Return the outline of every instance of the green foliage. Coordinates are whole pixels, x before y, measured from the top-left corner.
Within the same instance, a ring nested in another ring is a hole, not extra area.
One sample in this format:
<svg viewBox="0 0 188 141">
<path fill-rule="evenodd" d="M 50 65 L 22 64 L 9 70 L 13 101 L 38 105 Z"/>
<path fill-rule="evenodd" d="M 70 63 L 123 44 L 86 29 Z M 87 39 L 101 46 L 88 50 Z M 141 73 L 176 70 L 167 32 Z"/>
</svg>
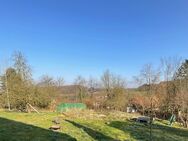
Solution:
<svg viewBox="0 0 188 141">
<path fill-rule="evenodd" d="M 185 61 L 181 66 L 176 73 L 175 78 L 176 79 L 188 79 L 188 60 L 185 60 Z"/>
<path fill-rule="evenodd" d="M 56 92 L 54 86 L 48 85 L 43 86 L 39 86 L 34 84 L 31 77 L 32 75 L 31 70 L 24 56 L 24 55 L 19 52 L 16 52 L 13 56 L 13 61 L 14 67 L 9 67 L 11 68 L 6 69 L 5 73 L 1 78 L 1 89 L 2 91 L 0 97 L 0 106 L 3 108 L 8 108 L 10 104 L 10 109 L 14 109 L 26 112 L 28 103 L 34 106 L 41 107 L 39 108 L 44 108 L 48 107 L 51 102 L 53 94 Z"/>
<path fill-rule="evenodd" d="M 126 107 L 128 103 L 127 95 L 124 88 L 120 88 L 116 87 L 117 88 L 113 88 L 112 91 L 111 97 L 107 99 L 105 103 L 104 103 L 106 107 L 110 107 L 110 109 L 118 110 L 123 111 L 127 110 L 126 109 Z"/>
</svg>

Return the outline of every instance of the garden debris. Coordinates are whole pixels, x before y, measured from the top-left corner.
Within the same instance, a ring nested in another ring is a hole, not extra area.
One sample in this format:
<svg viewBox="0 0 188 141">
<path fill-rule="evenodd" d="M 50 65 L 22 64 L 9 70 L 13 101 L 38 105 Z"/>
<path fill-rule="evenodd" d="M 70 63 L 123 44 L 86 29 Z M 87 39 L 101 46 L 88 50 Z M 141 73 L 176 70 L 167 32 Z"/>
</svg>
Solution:
<svg viewBox="0 0 188 141">
<path fill-rule="evenodd" d="M 135 122 L 139 119 L 137 118 L 131 118 L 130 121 L 133 121 Z"/>
<path fill-rule="evenodd" d="M 139 117 L 137 118 L 137 122 L 149 124 L 150 122 L 150 117 L 149 117 L 143 116 L 145 117 Z"/>
</svg>

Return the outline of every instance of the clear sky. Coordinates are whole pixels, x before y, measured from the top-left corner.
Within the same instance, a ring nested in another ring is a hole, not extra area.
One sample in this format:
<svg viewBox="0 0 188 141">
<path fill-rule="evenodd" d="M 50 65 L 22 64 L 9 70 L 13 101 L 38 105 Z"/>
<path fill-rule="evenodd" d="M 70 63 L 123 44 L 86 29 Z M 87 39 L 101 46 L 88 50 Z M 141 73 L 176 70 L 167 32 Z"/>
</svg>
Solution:
<svg viewBox="0 0 188 141">
<path fill-rule="evenodd" d="M 34 77 L 36 79 L 43 74 L 48 74 L 54 76 L 64 76 L 67 82 L 72 82 L 76 76 L 80 74 L 87 77 L 90 75 L 96 76 L 101 75 L 105 69 L 110 69 L 111 71 L 122 75 L 128 79 L 137 74 L 142 66 L 147 63 L 158 64 L 161 57 L 166 56 L 181 56 L 188 59 L 188 0 L 0 0 L 0 58 L 5 58 L 11 55 L 12 52 L 18 50 L 24 53 L 27 57 L 33 69 Z"/>
</svg>

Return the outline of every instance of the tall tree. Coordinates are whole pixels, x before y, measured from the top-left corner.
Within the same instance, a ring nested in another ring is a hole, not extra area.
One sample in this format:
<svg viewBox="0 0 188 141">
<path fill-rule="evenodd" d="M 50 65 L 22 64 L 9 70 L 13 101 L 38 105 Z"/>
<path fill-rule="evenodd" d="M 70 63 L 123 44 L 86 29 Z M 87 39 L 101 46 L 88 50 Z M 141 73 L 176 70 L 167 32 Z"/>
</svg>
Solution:
<svg viewBox="0 0 188 141">
<path fill-rule="evenodd" d="M 181 62 L 181 58 L 175 57 L 171 57 L 167 58 L 162 58 L 161 61 L 161 69 L 163 73 L 164 77 L 165 84 L 164 82 L 163 84 L 165 88 L 165 90 L 164 97 L 165 97 L 161 107 L 162 107 L 164 111 L 165 110 L 166 114 L 167 113 L 171 112 L 170 113 L 174 114 L 175 110 L 175 102 L 174 98 L 176 94 L 176 85 L 174 80 L 175 74 L 179 68 L 181 63 L 179 62 Z"/>
<path fill-rule="evenodd" d="M 93 95 L 96 90 L 98 86 L 98 83 L 96 79 L 92 77 L 91 76 L 87 82 L 87 85 L 91 98 L 93 98 Z"/>
<path fill-rule="evenodd" d="M 178 111 L 178 114 L 179 118 L 183 124 L 184 126 L 184 127 L 188 128 L 188 60 L 185 60 L 180 67 L 175 75 L 175 81 L 177 85 L 178 91 L 176 95 L 175 104 L 176 102 L 176 107 Z"/>
<path fill-rule="evenodd" d="M 146 85 L 146 91 L 148 95 L 150 103 L 150 110 L 149 108 L 150 115 L 149 113 L 150 119 L 150 140 L 152 140 L 152 122 L 154 114 L 153 109 L 154 102 L 153 98 L 154 92 L 155 94 L 155 89 L 156 85 L 160 80 L 160 71 L 154 69 L 152 64 L 146 64 L 146 66 L 145 64 L 140 72 L 140 74 L 137 78 L 137 81 L 138 79 L 140 83 L 141 81 L 141 83 Z"/>
<path fill-rule="evenodd" d="M 63 86 L 65 82 L 64 78 L 62 77 L 57 77 L 56 82 L 56 86 L 59 87 Z"/>
<path fill-rule="evenodd" d="M 27 89 L 24 84 L 24 83 L 21 78 L 21 77 L 16 71 L 14 68 L 8 68 L 6 71 L 5 75 L 3 77 L 3 84 L 4 92 L 6 96 L 8 101 L 9 101 L 8 104 L 9 108 L 8 106 L 9 110 L 11 106 L 11 108 L 21 108 L 23 105 L 23 109 L 25 108 L 24 106 L 26 105 L 27 97 L 25 93 L 26 93 L 26 89 Z"/>
<path fill-rule="evenodd" d="M 124 110 L 125 108 L 126 103 L 125 90 L 125 79 L 123 79 L 123 77 L 119 75 L 116 75 L 112 73 L 108 70 L 104 72 L 101 78 L 103 88 L 105 89 L 105 92 L 107 96 L 107 99 L 104 104 L 105 104 L 106 107 L 108 107 L 118 110 Z"/>
<path fill-rule="evenodd" d="M 182 64 L 177 71 L 175 75 L 175 79 L 178 80 L 180 80 L 184 82 L 186 88 L 188 89 L 188 60 L 185 60 Z"/>
<path fill-rule="evenodd" d="M 48 75 L 44 75 L 40 78 L 40 82 L 38 84 L 39 86 L 46 87 L 51 86 L 55 86 L 55 82 L 54 78 Z"/>
<path fill-rule="evenodd" d="M 27 60 L 24 55 L 20 52 L 18 51 L 19 52 L 14 52 L 13 57 L 12 55 L 14 67 L 18 74 L 20 74 L 23 80 L 26 81 L 31 80 L 32 76 L 31 68 L 29 64 L 28 66 Z"/>
<path fill-rule="evenodd" d="M 104 88 L 109 99 L 111 97 L 112 93 L 111 94 L 112 86 L 112 77 L 113 77 L 111 72 L 108 70 L 106 70 L 103 74 L 101 78 L 103 88 Z"/>
</svg>

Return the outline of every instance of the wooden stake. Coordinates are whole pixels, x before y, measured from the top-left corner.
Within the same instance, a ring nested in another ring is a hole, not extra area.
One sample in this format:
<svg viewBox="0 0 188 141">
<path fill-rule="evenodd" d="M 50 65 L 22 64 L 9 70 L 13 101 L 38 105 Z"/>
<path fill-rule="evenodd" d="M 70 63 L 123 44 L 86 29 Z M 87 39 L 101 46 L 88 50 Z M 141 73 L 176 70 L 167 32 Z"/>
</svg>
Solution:
<svg viewBox="0 0 188 141">
<path fill-rule="evenodd" d="M 33 110 L 39 114 L 39 111 L 35 109 L 32 105 L 28 103 L 27 105 L 33 109 Z"/>
</svg>

